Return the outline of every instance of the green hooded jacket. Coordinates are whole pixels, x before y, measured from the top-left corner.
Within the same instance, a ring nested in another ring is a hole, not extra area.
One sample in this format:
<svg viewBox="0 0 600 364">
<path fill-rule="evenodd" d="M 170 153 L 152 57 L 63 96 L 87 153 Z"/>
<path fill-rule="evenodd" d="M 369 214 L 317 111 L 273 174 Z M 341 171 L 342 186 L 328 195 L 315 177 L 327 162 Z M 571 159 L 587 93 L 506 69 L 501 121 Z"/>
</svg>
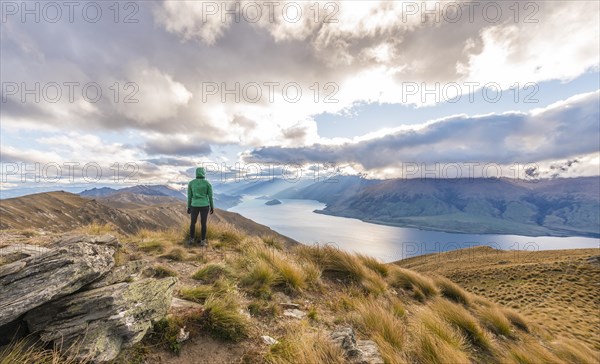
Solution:
<svg viewBox="0 0 600 364">
<path fill-rule="evenodd" d="M 210 206 L 211 210 L 214 207 L 213 202 L 213 197 L 212 186 L 205 178 L 205 173 L 204 168 L 200 167 L 196 169 L 196 178 L 188 183 L 188 189 L 187 196 L 188 200 L 187 204 L 188 208 L 193 207 L 201 207 Z"/>
</svg>

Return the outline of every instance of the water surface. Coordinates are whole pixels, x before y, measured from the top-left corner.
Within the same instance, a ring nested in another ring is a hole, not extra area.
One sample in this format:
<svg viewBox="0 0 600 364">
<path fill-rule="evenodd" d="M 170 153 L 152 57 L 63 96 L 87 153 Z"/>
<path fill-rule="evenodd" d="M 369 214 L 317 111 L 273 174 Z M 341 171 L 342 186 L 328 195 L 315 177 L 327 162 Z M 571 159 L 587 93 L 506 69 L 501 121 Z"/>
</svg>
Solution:
<svg viewBox="0 0 600 364">
<path fill-rule="evenodd" d="M 499 249 L 525 251 L 583 248 L 600 248 L 600 239 L 581 237 L 534 237 L 515 235 L 447 233 L 443 232 L 388 226 L 364 222 L 357 219 L 319 214 L 312 211 L 325 208 L 325 204 L 313 200 L 281 199 L 282 204 L 269 206 L 265 205 L 266 200 L 262 199 L 245 198 L 242 203 L 229 209 L 287 236 L 306 244 L 331 244 L 347 251 L 357 252 L 377 257 L 386 263 L 414 256 L 471 247 L 479 245 L 488 245 Z"/>
</svg>

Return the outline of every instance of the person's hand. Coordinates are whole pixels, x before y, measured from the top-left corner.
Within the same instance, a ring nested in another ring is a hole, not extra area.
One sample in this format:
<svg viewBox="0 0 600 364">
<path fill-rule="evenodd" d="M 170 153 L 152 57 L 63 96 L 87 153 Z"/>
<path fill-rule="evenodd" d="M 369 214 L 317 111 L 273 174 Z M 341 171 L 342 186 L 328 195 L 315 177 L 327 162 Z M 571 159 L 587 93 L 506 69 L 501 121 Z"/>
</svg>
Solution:
<svg viewBox="0 0 600 364">
<path fill-rule="evenodd" d="M 214 213 L 214 209 L 212 207 L 210 210 L 210 214 L 213 214 Z"/>
<path fill-rule="evenodd" d="M 191 214 L 191 208 L 188 207 L 187 210 L 187 214 Z"/>
</svg>

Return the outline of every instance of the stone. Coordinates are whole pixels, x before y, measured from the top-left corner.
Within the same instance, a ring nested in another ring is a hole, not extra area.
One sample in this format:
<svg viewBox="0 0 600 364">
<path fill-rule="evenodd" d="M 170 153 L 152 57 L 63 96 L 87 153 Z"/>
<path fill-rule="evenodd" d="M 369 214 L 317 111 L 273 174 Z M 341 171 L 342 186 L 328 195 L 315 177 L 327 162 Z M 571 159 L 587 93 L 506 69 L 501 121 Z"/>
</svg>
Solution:
<svg viewBox="0 0 600 364">
<path fill-rule="evenodd" d="M 190 334 L 189 331 L 184 330 L 187 328 L 184 325 L 180 330 L 176 338 L 176 342 L 180 343 L 185 341 L 188 340 Z"/>
<path fill-rule="evenodd" d="M 165 316 L 171 304 L 172 291 L 177 281 L 177 278 L 169 277 L 160 280 L 150 278 L 128 283 L 119 283 L 76 293 L 53 301 L 30 311 L 24 317 L 30 331 L 38 333 L 42 341 L 58 344 L 65 348 L 76 347 L 75 353 L 65 353 L 79 360 L 87 359 L 95 363 L 109 361 L 115 358 L 122 348 L 131 346 L 141 340 L 149 328 L 157 321 Z"/>
<path fill-rule="evenodd" d="M 359 357 L 354 363 L 361 364 L 384 364 L 384 361 L 380 353 L 377 345 L 374 341 L 370 340 L 357 340 L 357 346 L 361 353 Z"/>
<path fill-rule="evenodd" d="M 26 244 L 19 243 L 8 246 L 0 248 L 0 265 L 8 264 L 25 258 L 31 256 L 37 256 L 48 252 L 50 249 L 41 246 Z"/>
<path fill-rule="evenodd" d="M 116 248 L 114 244 L 115 238 L 103 237 L 100 244 L 94 243 L 89 237 L 81 236 L 75 236 L 64 242 L 38 254 L 34 254 L 0 267 L 0 326 L 12 321 L 28 311 L 48 302 L 75 292 L 109 272 L 114 265 L 114 255 Z"/>
<path fill-rule="evenodd" d="M 284 316 L 300 319 L 304 318 L 306 315 L 307 314 L 303 311 L 296 309 L 285 309 L 283 313 Z"/>
<path fill-rule="evenodd" d="M 353 328 L 349 327 L 344 327 L 334 331 L 330 335 L 331 339 L 341 347 L 350 363 L 355 364 L 383 364 L 384 362 L 377 345 L 373 340 L 356 340 Z"/>
<path fill-rule="evenodd" d="M 273 345 L 278 343 L 278 340 L 275 339 L 269 336 L 268 336 L 264 335 L 266 336 L 261 336 L 261 338 L 266 345 Z"/>
</svg>

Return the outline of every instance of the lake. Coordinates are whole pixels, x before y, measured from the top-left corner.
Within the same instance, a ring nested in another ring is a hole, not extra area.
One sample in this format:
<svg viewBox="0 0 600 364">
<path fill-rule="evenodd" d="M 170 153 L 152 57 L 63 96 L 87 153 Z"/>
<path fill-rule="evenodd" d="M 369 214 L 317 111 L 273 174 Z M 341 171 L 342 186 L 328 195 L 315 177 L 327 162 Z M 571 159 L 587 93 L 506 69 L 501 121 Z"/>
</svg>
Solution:
<svg viewBox="0 0 600 364">
<path fill-rule="evenodd" d="M 466 248 L 481 245 L 487 245 L 504 250 L 527 251 L 600 247 L 600 239 L 581 237 L 533 237 L 513 235 L 447 233 L 381 225 L 364 222 L 357 219 L 333 216 L 315 213 L 312 211 L 324 209 L 325 204 L 313 200 L 281 199 L 282 204 L 269 206 L 265 205 L 266 200 L 246 197 L 240 204 L 229 209 L 285 235 L 305 244 L 328 244 L 336 246 L 343 250 L 361 253 L 376 257 L 384 262 L 390 262 L 414 256 Z"/>
</svg>

